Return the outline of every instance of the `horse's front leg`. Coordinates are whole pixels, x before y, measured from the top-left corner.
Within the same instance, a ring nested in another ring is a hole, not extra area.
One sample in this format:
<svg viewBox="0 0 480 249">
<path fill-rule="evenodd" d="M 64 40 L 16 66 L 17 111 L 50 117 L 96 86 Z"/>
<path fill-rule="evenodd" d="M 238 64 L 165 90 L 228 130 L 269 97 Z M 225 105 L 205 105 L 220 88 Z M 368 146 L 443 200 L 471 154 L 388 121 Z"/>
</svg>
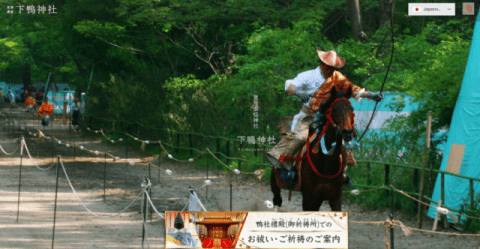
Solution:
<svg viewBox="0 0 480 249">
<path fill-rule="evenodd" d="M 302 194 L 303 194 L 303 198 L 302 205 L 303 211 L 319 211 L 320 207 L 324 200 L 314 195 L 313 194 L 312 192 L 308 191 L 303 191 Z"/>
<path fill-rule="evenodd" d="M 275 175 L 275 171 L 279 169 L 273 168 L 272 170 L 271 177 L 271 181 L 270 183 L 272 192 L 274 196 L 273 199 L 273 203 L 275 207 L 275 211 L 278 211 L 278 207 L 281 207 L 282 203 L 281 192 L 281 190 L 277 183 Z"/>
</svg>

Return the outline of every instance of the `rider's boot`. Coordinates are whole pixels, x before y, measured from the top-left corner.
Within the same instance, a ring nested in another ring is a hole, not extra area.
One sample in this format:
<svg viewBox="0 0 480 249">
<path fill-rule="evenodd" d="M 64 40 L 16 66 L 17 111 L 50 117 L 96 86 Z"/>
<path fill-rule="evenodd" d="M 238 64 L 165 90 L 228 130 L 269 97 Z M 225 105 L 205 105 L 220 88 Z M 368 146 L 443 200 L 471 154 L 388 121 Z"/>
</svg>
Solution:
<svg viewBox="0 0 480 249">
<path fill-rule="evenodd" d="M 280 180 L 286 183 L 289 187 L 289 188 L 293 188 L 295 186 L 296 182 L 298 179 L 296 172 L 295 167 L 292 162 L 283 162 L 287 164 L 288 164 L 288 166 L 281 169 L 283 170 L 280 173 Z M 287 169 L 287 167 L 289 168 L 291 169 Z"/>
</svg>

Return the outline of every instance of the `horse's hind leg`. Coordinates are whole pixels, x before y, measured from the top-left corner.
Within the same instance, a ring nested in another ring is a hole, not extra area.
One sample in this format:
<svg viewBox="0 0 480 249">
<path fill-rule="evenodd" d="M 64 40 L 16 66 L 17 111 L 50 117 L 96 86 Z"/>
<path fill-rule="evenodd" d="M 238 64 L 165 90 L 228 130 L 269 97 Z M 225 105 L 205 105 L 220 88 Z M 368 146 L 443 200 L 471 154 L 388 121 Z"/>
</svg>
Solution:
<svg viewBox="0 0 480 249">
<path fill-rule="evenodd" d="M 271 177 L 271 181 L 270 183 L 272 192 L 274 196 L 273 199 L 273 203 L 275 207 L 275 211 L 279 211 L 277 210 L 278 208 L 276 207 L 281 207 L 282 203 L 281 192 L 281 190 L 277 183 L 274 172 L 274 171 L 278 169 L 274 169 L 276 168 L 272 169 Z"/>
<path fill-rule="evenodd" d="M 336 199 L 338 200 L 330 200 L 329 203 L 332 211 L 342 211 L 341 208 L 341 198 Z"/>
</svg>

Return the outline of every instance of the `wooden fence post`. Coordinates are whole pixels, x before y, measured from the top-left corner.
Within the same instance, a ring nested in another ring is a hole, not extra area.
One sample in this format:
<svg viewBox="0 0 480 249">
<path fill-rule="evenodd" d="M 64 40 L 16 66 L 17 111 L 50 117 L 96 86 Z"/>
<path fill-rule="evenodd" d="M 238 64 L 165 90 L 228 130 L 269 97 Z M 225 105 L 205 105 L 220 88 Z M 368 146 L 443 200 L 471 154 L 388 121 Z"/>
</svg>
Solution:
<svg viewBox="0 0 480 249">
<path fill-rule="evenodd" d="M 443 172 L 441 172 L 441 200 L 443 200 L 443 206 L 446 206 L 445 193 L 444 191 L 445 187 L 445 176 Z M 448 225 L 448 219 L 447 217 L 442 215 L 441 218 L 443 221 L 444 227 L 446 228 L 450 227 Z"/>
<path fill-rule="evenodd" d="M 389 164 L 385 164 L 385 186 L 387 186 L 391 183 L 388 182 L 390 182 L 389 180 L 390 166 Z M 388 197 L 390 195 L 390 191 L 388 189 L 386 191 Z"/>
<path fill-rule="evenodd" d="M 474 197 L 474 193 L 473 180 L 471 179 L 469 180 L 470 186 L 470 206 L 472 207 L 470 207 L 473 211 L 475 208 Z"/>
<path fill-rule="evenodd" d="M 177 146 L 176 151 L 177 155 L 179 153 L 180 141 L 180 135 L 181 134 L 177 133 L 177 143 L 176 148 Z"/>
<path fill-rule="evenodd" d="M 226 162 L 227 166 L 230 162 L 230 158 L 229 160 L 230 155 L 229 150 L 230 152 L 230 142 L 231 141 L 227 140 L 226 145 L 226 155 L 227 157 Z"/>
<path fill-rule="evenodd" d="M 216 152 L 218 153 L 214 153 L 218 156 L 220 155 L 218 154 L 220 151 L 220 140 L 218 137 L 216 140 Z"/>
<path fill-rule="evenodd" d="M 367 172 L 367 185 L 371 185 L 372 184 L 371 179 L 371 166 L 369 161 L 366 166 Z"/>
<path fill-rule="evenodd" d="M 172 139 L 173 135 L 171 130 L 169 130 L 169 139 L 170 147 L 170 151 L 173 151 L 173 137 Z"/>
<path fill-rule="evenodd" d="M 423 212 L 423 204 L 421 203 L 423 198 L 424 182 L 425 169 L 426 165 L 427 155 L 428 148 L 430 147 L 430 131 L 431 125 L 432 115 L 431 111 L 428 112 L 427 121 L 427 127 L 426 134 L 425 138 L 426 138 L 424 147 L 423 158 L 422 169 L 421 173 L 420 186 L 419 196 L 418 209 L 418 228 L 420 229 L 422 228 Z"/>
<path fill-rule="evenodd" d="M 240 148 L 239 151 L 240 151 L 239 156 L 238 165 L 238 169 L 241 170 L 241 166 L 242 160 L 241 160 L 243 153 L 242 151 L 243 147 L 243 141 L 241 141 L 239 147 Z"/>
<path fill-rule="evenodd" d="M 190 150 L 190 157 L 193 157 L 193 143 L 192 136 L 193 135 L 189 134 L 189 138 Z"/>
</svg>

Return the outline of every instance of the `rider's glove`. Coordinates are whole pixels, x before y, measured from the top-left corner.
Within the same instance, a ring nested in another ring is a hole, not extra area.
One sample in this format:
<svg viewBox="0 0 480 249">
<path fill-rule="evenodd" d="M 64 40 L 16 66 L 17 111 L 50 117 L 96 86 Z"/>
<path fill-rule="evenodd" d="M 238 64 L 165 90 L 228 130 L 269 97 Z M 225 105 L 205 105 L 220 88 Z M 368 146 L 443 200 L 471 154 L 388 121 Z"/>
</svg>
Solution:
<svg viewBox="0 0 480 249">
<path fill-rule="evenodd" d="M 320 112 L 322 111 L 318 111 L 315 117 L 313 122 L 311 124 L 309 129 L 316 130 L 317 134 L 319 131 L 319 129 L 323 124 L 326 117 Z"/>
<path fill-rule="evenodd" d="M 299 95 L 300 99 L 301 99 L 302 103 L 304 103 L 308 102 L 309 98 L 309 95 L 305 94 L 301 95 Z"/>
<path fill-rule="evenodd" d="M 384 97 L 385 96 L 381 93 L 377 93 L 369 92 L 367 93 L 367 97 L 377 102 L 381 101 Z"/>
</svg>

